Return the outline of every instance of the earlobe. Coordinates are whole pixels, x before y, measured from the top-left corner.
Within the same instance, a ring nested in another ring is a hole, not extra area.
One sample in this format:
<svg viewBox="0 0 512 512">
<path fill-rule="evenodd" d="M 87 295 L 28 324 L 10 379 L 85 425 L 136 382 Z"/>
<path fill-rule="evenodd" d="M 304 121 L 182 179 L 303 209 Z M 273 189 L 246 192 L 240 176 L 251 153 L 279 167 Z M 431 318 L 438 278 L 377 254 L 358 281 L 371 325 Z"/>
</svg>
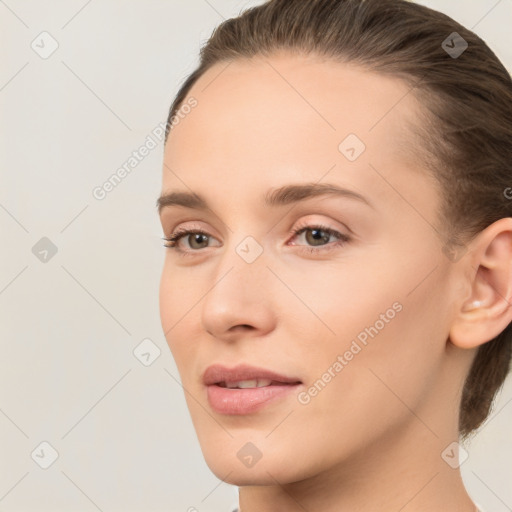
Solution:
<svg viewBox="0 0 512 512">
<path fill-rule="evenodd" d="M 452 323 L 449 338 L 454 345 L 465 349 L 475 348 L 497 337 L 512 321 L 512 218 L 501 218 L 481 232 L 473 242 L 472 257 L 462 264 L 471 265 L 470 277 L 471 295 L 463 301 Z"/>
<path fill-rule="evenodd" d="M 449 336 L 451 343 L 460 348 L 470 349 L 475 348 L 495 338 L 506 326 L 501 329 L 492 319 L 489 306 L 485 306 L 482 301 L 477 300 L 465 305 L 458 314 L 452 325 Z"/>
</svg>

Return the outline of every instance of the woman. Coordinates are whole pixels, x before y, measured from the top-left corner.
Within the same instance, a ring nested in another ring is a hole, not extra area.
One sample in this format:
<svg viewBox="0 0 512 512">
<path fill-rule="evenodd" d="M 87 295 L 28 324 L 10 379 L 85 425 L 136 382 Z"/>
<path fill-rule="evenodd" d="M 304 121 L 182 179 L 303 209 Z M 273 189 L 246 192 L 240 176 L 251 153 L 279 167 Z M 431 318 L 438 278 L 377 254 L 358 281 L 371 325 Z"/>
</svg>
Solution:
<svg viewBox="0 0 512 512">
<path fill-rule="evenodd" d="M 240 511 L 433 511 L 472 512 L 479 509 L 465 490 L 458 466 L 465 453 L 459 445 L 487 418 L 493 398 L 508 374 L 511 355 L 512 280 L 512 81 L 506 69 L 482 40 L 444 14 L 401 0 L 271 0 L 221 24 L 201 51 L 201 64 L 182 86 L 169 112 L 161 197 L 157 201 L 167 247 L 159 294 L 162 325 L 181 377 L 189 410 L 206 462 L 217 477 L 239 487 Z"/>
</svg>

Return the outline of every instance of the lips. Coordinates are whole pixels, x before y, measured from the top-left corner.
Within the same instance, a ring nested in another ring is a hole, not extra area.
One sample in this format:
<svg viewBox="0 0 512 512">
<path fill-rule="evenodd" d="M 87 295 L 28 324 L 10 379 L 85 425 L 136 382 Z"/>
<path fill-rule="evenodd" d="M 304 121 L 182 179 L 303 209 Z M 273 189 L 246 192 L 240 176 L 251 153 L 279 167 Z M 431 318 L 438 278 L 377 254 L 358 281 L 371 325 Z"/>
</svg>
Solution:
<svg viewBox="0 0 512 512">
<path fill-rule="evenodd" d="M 290 399 L 293 393 L 297 391 L 302 385 L 300 379 L 284 375 L 262 368 L 245 365 L 239 365 L 231 369 L 221 365 L 215 365 L 209 366 L 203 375 L 203 382 L 206 388 L 206 395 L 211 408 L 217 413 L 225 415 L 248 415 L 252 413 L 256 413 L 271 403 L 280 400 Z"/>
<path fill-rule="evenodd" d="M 256 380 L 261 381 L 266 380 L 270 380 L 272 385 L 279 384 L 281 385 L 301 383 L 300 379 L 279 374 L 275 372 L 262 368 L 246 365 L 238 365 L 231 369 L 222 365 L 216 364 L 207 368 L 203 375 L 203 383 L 208 386 L 213 384 L 222 385 L 250 380 Z"/>
</svg>

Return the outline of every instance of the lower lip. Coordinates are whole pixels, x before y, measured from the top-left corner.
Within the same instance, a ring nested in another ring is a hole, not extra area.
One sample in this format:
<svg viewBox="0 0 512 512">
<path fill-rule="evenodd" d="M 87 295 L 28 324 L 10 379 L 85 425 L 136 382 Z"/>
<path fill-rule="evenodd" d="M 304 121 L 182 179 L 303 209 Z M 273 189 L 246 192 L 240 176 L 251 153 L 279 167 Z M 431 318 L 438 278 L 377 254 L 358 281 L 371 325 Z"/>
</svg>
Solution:
<svg viewBox="0 0 512 512">
<path fill-rule="evenodd" d="M 301 384 L 291 384 L 289 385 L 274 385 L 257 388 L 248 388 L 242 389 L 221 387 L 217 385 L 211 385 L 207 386 L 207 395 L 209 403 L 213 410 L 221 414 L 240 415 L 247 414 L 258 411 L 270 402 L 284 397 L 297 390 Z"/>
</svg>

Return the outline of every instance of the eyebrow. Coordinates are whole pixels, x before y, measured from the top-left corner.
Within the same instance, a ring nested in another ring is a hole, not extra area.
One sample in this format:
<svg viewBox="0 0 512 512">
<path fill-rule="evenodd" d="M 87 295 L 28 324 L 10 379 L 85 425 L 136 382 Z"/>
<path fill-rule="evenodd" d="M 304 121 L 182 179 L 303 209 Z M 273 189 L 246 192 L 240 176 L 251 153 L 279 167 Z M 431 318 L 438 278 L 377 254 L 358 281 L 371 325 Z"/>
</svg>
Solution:
<svg viewBox="0 0 512 512">
<path fill-rule="evenodd" d="M 325 183 L 305 183 L 288 185 L 273 189 L 267 192 L 263 199 L 264 206 L 269 207 L 277 207 L 292 204 L 304 200 L 327 194 L 346 198 L 356 200 L 374 208 L 372 204 L 362 195 L 354 191 L 337 186 L 337 185 Z M 196 193 L 179 191 L 162 194 L 157 200 L 156 204 L 159 216 L 165 207 L 178 206 L 194 209 L 203 210 L 211 210 L 205 198 Z"/>
</svg>

